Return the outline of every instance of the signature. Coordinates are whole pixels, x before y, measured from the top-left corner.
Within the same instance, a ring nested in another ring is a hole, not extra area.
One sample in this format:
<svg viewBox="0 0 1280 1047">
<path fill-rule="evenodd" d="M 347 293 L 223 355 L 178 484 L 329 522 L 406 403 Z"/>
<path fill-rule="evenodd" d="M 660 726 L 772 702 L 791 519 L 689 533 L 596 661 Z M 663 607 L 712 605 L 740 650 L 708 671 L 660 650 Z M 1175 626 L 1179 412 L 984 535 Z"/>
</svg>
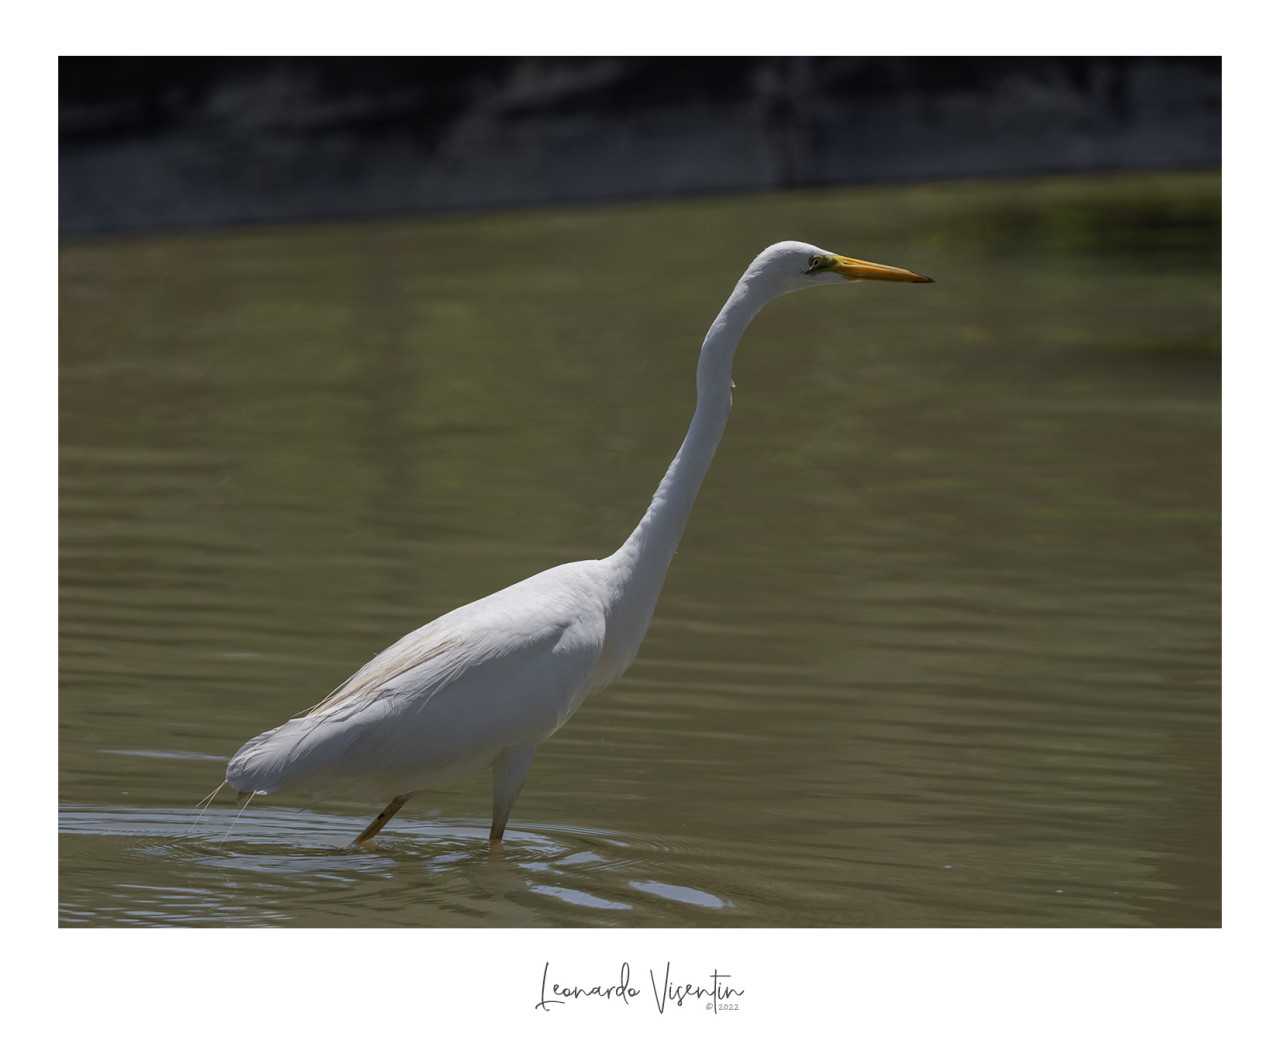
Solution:
<svg viewBox="0 0 1280 1047">
<path fill-rule="evenodd" d="M 738 1010 L 738 1004 L 732 998 L 744 996 L 745 990 L 733 988 L 727 983 L 732 976 L 714 969 L 703 984 L 671 980 L 671 963 L 667 961 L 660 984 L 653 968 L 648 971 L 653 1001 L 659 1013 L 664 1013 L 667 1004 L 674 1001 L 677 1008 L 683 1007 L 687 1001 L 706 1001 L 705 1009 L 716 1013 L 723 1010 Z M 642 996 L 642 990 L 631 986 L 631 969 L 629 963 L 622 962 L 617 980 L 604 984 L 576 985 L 550 981 L 550 961 L 544 964 L 540 997 L 534 1008 L 549 1011 L 552 1005 L 562 1005 L 574 1000 L 591 997 L 622 1002 L 628 1007 L 636 997 Z"/>
</svg>

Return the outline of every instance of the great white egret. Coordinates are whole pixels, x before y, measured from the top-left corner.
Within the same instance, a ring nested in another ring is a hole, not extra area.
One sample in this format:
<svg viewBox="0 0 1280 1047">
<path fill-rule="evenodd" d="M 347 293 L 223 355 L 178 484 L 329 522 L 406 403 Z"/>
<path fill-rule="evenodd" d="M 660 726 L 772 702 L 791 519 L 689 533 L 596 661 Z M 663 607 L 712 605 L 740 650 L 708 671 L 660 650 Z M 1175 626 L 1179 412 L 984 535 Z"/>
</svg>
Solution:
<svg viewBox="0 0 1280 1047">
<path fill-rule="evenodd" d="M 390 802 L 352 844 L 369 842 L 413 795 L 426 788 L 458 783 L 491 766 L 493 771 L 491 841 L 500 841 L 539 744 L 564 725 L 587 697 L 618 679 L 633 661 L 649 624 L 667 570 L 730 413 L 732 356 L 748 323 L 767 302 L 785 293 L 848 280 L 933 282 L 908 270 L 845 257 L 795 241 L 774 244 L 758 255 L 742 275 L 705 337 L 698 360 L 696 408 L 687 435 L 639 524 L 616 552 L 604 558 L 561 564 L 439 617 L 389 646 L 311 710 L 246 742 L 231 759 L 226 774 L 242 808 L 252 797 L 286 789 L 310 793 L 313 799 L 335 794 Z"/>
</svg>

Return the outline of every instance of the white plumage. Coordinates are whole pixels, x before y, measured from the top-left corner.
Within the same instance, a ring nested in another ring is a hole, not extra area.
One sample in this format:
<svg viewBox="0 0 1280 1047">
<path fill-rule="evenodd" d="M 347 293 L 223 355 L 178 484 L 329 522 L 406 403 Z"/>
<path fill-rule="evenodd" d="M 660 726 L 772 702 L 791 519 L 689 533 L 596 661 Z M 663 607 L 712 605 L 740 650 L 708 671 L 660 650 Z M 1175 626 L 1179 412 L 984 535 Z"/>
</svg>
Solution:
<svg viewBox="0 0 1280 1047">
<path fill-rule="evenodd" d="M 697 370 L 698 403 L 687 435 L 638 527 L 612 556 L 557 566 L 439 617 L 385 649 L 312 710 L 246 742 L 230 761 L 225 779 L 238 790 L 242 806 L 253 795 L 289 789 L 316 797 L 339 795 L 391 802 L 355 842 L 369 841 L 414 793 L 426 788 L 457 783 L 491 766 L 494 770 L 492 840 L 500 840 L 538 745 L 565 724 L 586 697 L 615 681 L 633 661 L 654 610 L 665 574 L 730 413 L 731 360 L 743 330 L 763 305 L 781 294 L 819 284 L 861 279 L 932 282 L 906 270 L 845 258 L 804 243 L 784 242 L 762 251 L 742 276 L 704 339 Z"/>
</svg>

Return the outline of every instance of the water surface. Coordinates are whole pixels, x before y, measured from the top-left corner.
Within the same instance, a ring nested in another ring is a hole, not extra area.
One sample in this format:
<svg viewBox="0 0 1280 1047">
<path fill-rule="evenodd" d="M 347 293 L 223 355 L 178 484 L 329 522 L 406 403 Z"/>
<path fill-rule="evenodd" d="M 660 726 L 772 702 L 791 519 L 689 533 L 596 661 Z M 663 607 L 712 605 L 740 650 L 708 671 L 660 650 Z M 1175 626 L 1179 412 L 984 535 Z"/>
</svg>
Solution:
<svg viewBox="0 0 1280 1047">
<path fill-rule="evenodd" d="M 60 920 L 64 925 L 761 926 L 1200 926 L 1220 923 L 1218 179 L 1189 173 L 867 189 L 69 244 L 61 250 Z M 247 738 L 314 703 L 380 648 L 434 616 L 555 563 L 610 553 L 636 523 L 689 422 L 697 345 L 741 269 L 763 245 L 788 237 L 931 274 L 936 285 L 856 285 L 783 298 L 757 317 L 737 353 L 735 409 L 635 667 L 541 748 L 500 853 L 487 848 L 488 779 L 419 796 L 365 853 L 344 846 L 377 811 L 338 801 L 305 811 L 266 799 L 237 817 L 228 793 L 195 823 L 192 805 L 221 780 L 225 759 Z"/>
</svg>

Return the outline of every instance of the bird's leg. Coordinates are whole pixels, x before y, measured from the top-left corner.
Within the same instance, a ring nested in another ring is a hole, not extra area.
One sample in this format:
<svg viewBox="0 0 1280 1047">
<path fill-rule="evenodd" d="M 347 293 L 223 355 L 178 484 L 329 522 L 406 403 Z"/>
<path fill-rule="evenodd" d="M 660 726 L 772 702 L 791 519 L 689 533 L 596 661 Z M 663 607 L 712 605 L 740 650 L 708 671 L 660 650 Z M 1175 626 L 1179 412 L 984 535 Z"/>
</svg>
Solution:
<svg viewBox="0 0 1280 1047">
<path fill-rule="evenodd" d="M 532 762 L 536 745 L 531 744 L 505 751 L 493 761 L 493 807 L 492 822 L 489 837 L 491 844 L 501 842 L 509 815 L 518 797 Z"/>
<path fill-rule="evenodd" d="M 415 793 L 411 793 L 395 797 L 387 806 L 353 842 L 351 846 L 358 846 L 368 842 L 374 837 Z"/>
</svg>

